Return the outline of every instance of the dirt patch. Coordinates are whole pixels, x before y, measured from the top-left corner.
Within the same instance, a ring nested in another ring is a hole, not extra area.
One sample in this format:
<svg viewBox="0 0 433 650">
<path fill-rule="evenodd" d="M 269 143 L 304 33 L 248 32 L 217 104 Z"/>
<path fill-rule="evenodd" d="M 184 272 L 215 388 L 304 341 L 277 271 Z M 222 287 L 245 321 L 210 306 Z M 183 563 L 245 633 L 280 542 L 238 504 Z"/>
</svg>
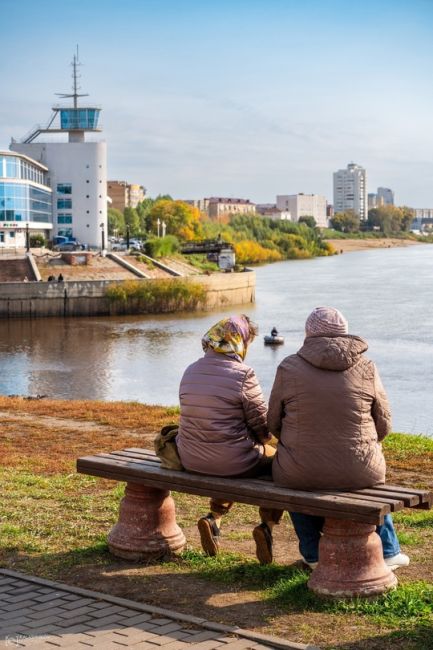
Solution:
<svg viewBox="0 0 433 650">
<path fill-rule="evenodd" d="M 381 249 L 399 247 L 405 247 L 414 245 L 418 245 L 422 242 L 408 239 L 388 238 L 381 239 L 327 239 L 326 241 L 332 245 L 337 252 L 343 253 L 361 251 L 375 249 Z"/>
</svg>

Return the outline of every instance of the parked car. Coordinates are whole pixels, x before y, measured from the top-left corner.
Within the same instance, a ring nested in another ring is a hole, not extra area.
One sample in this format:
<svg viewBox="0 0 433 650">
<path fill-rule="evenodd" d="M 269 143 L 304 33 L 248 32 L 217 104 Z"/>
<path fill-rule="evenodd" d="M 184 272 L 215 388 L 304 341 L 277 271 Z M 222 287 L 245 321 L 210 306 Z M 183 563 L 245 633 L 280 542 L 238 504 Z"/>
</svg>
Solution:
<svg viewBox="0 0 433 650">
<path fill-rule="evenodd" d="M 53 246 L 53 250 L 56 251 L 60 252 L 73 251 L 81 251 L 86 249 L 86 246 L 77 242 L 67 242 Z"/>
</svg>

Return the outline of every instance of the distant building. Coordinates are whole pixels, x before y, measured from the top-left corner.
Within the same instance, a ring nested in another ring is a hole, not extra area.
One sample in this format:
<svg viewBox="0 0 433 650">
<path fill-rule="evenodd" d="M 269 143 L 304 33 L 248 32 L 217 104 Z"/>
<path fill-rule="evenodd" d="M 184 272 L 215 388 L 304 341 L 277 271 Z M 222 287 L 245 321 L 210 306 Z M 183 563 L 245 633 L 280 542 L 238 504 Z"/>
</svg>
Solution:
<svg viewBox="0 0 433 650">
<path fill-rule="evenodd" d="M 275 204 L 256 204 L 256 213 L 262 216 L 274 219 L 275 220 L 291 220 L 291 215 L 289 211 L 285 210 L 279 210 Z"/>
<path fill-rule="evenodd" d="M 298 222 L 301 216 L 310 216 L 314 217 L 317 226 L 322 227 L 327 227 L 328 221 L 326 212 L 327 208 L 327 202 L 325 197 L 320 195 L 299 193 L 292 195 L 278 195 L 276 198 L 276 206 L 279 211 L 285 211 L 290 213 L 290 217 L 293 222 Z"/>
<path fill-rule="evenodd" d="M 78 106 L 78 99 L 83 96 L 78 93 L 77 55 L 73 58 L 73 93 L 61 95 L 74 101 L 72 106 L 54 106 L 52 117 L 47 127 L 36 126 L 19 142 L 13 140 L 10 146 L 11 150 L 39 162 L 45 170 L 47 181 L 53 192 L 53 200 L 51 220 L 53 227 L 52 234 L 72 237 L 95 248 L 104 245 L 107 228 L 107 201 L 106 188 L 107 179 L 106 170 L 107 166 L 106 143 L 102 141 L 89 142 L 84 139 L 87 132 L 94 134 L 102 130 L 98 125 L 100 109 L 94 105 Z M 51 141 L 54 134 L 68 135 L 67 141 Z M 49 138 L 43 138 L 43 134 L 48 134 Z"/>
<path fill-rule="evenodd" d="M 333 174 L 334 196 L 334 209 L 335 213 L 349 210 L 353 210 L 359 217 L 362 221 L 366 220 L 368 215 L 367 192 L 367 183 L 366 170 L 362 167 L 354 163 L 349 163 L 346 169 L 339 170 Z"/>
<path fill-rule="evenodd" d="M 48 184 L 47 176 L 49 171 L 46 166 L 24 155 L 7 151 L 0 151 L 0 248 L 11 247 L 25 248 L 27 235 L 40 234 L 49 239 L 53 228 L 52 217 L 52 191 Z"/>
<path fill-rule="evenodd" d="M 136 208 L 138 204 L 144 200 L 145 196 L 146 190 L 142 185 L 134 184 L 129 184 L 125 181 L 109 180 L 107 183 L 107 193 L 111 201 L 111 207 L 123 212 L 126 207 Z"/>
<path fill-rule="evenodd" d="M 433 229 L 433 208 L 419 208 L 414 210 L 414 219 L 411 225 L 411 230 L 419 232 L 431 232 Z"/>
<path fill-rule="evenodd" d="M 235 198 L 211 197 L 204 200 L 204 206 L 210 218 L 217 218 L 222 215 L 255 214 L 256 211 L 254 203 L 247 199 Z"/>
<path fill-rule="evenodd" d="M 389 188 L 382 187 L 378 187 L 377 191 L 377 195 L 378 205 L 394 205 L 394 192 Z"/>
<path fill-rule="evenodd" d="M 378 197 L 377 193 L 368 193 L 368 210 L 377 208 L 378 206 Z"/>
</svg>

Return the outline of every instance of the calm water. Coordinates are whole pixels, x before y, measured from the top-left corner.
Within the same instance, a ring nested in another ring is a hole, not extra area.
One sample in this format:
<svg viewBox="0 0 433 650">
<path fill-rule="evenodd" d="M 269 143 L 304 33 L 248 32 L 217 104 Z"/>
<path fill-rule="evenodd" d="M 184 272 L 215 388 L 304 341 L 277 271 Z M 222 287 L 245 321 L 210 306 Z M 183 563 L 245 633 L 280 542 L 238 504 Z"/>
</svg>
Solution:
<svg viewBox="0 0 433 650">
<path fill-rule="evenodd" d="M 0 321 L 0 394 L 46 394 L 54 397 L 136 401 L 175 406 L 180 378 L 186 366 L 201 355 L 200 336 L 223 315 L 244 311 L 258 322 L 262 335 L 276 325 L 285 338 L 285 345 L 274 349 L 263 346 L 261 337 L 250 347 L 247 360 L 256 370 L 265 394 L 269 394 L 277 365 L 283 357 L 296 351 L 302 343 L 304 319 L 315 306 L 326 304 L 338 307 L 348 319 L 351 333 L 358 334 L 369 340 L 369 356 L 376 361 L 392 404 L 395 430 L 433 435 L 433 401 L 431 397 L 433 365 L 433 247 L 425 245 L 398 249 L 375 250 L 304 261 L 282 262 L 257 269 L 256 305 L 197 315 L 185 314 L 171 316 L 74 319 L 47 319 L 31 321 Z"/>
</svg>

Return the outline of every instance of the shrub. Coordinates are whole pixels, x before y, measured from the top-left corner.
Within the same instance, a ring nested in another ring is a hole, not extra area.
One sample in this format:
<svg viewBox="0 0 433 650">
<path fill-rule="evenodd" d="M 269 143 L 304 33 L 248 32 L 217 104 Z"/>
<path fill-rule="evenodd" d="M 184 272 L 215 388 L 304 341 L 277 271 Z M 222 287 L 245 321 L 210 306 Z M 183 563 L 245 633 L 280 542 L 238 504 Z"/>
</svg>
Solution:
<svg viewBox="0 0 433 650">
<path fill-rule="evenodd" d="M 178 239 L 172 235 L 167 235 L 166 237 L 160 238 L 150 239 L 145 242 L 145 251 L 148 256 L 156 258 L 168 256 L 173 254 L 177 252 L 180 247 Z"/>
<path fill-rule="evenodd" d="M 115 306 L 120 305 L 127 310 L 136 313 L 148 313 L 173 312 L 185 309 L 193 309 L 206 301 L 206 288 L 201 284 L 178 278 L 168 279 L 127 281 L 120 284 L 109 285 L 106 290 L 106 296 Z"/>
</svg>

